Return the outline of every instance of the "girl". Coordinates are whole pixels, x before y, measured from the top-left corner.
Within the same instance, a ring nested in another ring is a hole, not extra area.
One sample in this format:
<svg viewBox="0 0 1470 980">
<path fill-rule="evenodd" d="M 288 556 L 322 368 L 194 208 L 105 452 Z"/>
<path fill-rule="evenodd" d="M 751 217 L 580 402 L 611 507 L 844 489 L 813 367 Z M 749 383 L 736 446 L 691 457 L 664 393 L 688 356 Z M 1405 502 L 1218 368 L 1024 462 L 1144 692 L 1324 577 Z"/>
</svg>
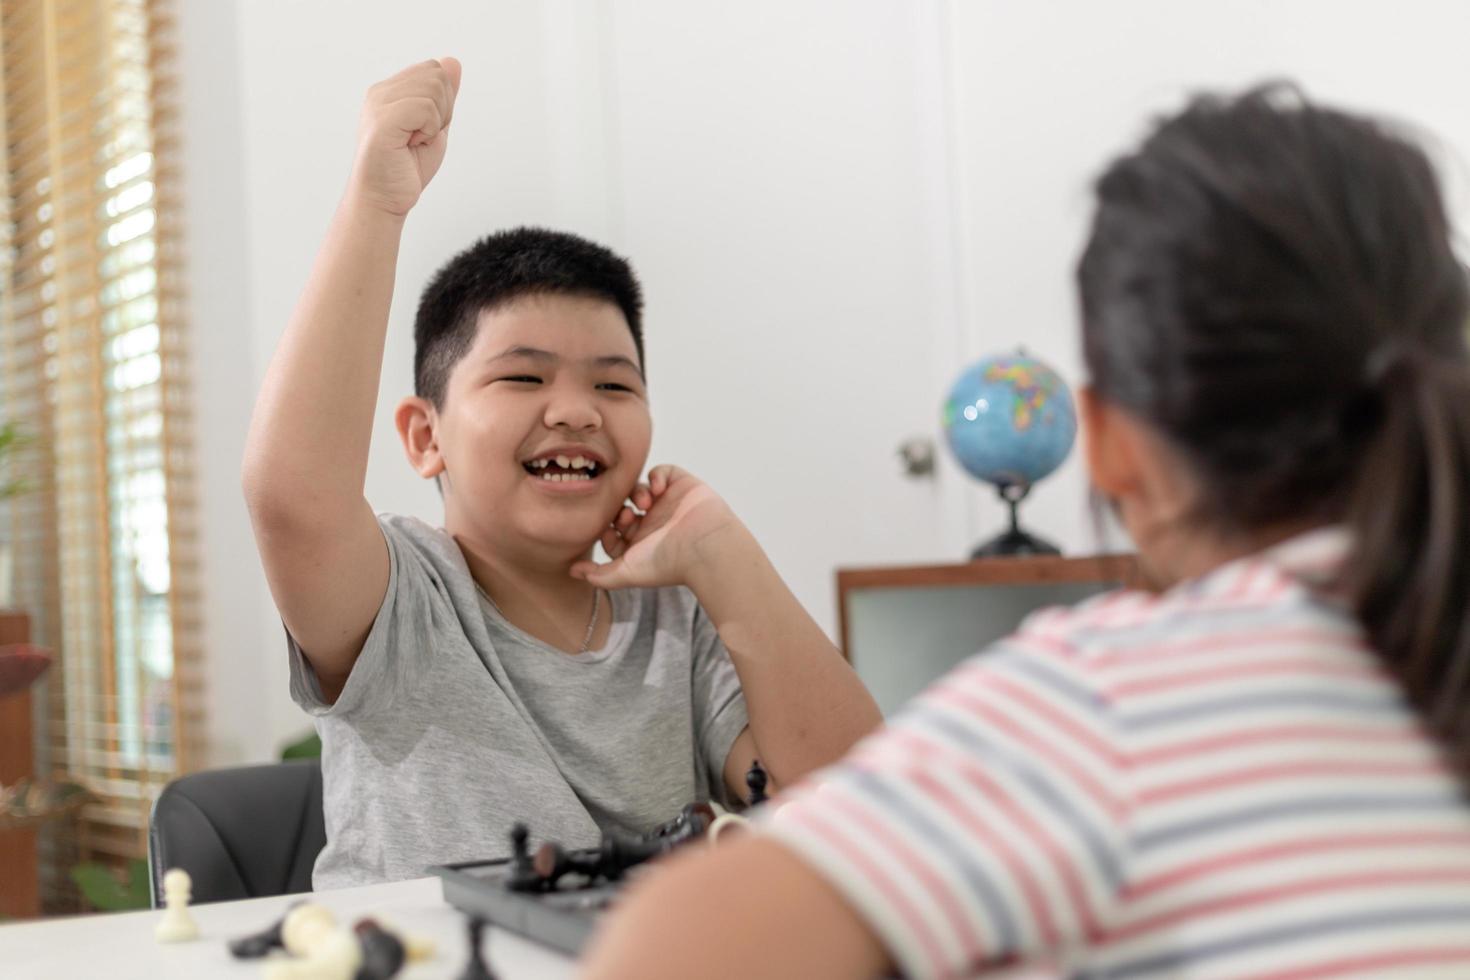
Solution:
<svg viewBox="0 0 1470 980">
<path fill-rule="evenodd" d="M 650 875 L 614 917 L 589 956 L 590 977 L 860 977 L 897 969 L 912 977 L 971 976 L 1018 963 L 1092 977 L 1470 976 L 1470 520 L 1470 364 L 1466 351 L 1467 273 L 1455 256 L 1437 182 L 1424 153 L 1382 123 L 1309 104 L 1291 88 L 1267 87 L 1234 99 L 1199 98 L 1098 180 L 1096 216 L 1077 274 L 1089 386 L 1081 397 L 1090 477 L 1127 527 L 1159 594 L 1123 593 L 1034 616 L 1013 636 L 959 667 L 848 756 L 780 797 L 758 832 Z"/>
</svg>

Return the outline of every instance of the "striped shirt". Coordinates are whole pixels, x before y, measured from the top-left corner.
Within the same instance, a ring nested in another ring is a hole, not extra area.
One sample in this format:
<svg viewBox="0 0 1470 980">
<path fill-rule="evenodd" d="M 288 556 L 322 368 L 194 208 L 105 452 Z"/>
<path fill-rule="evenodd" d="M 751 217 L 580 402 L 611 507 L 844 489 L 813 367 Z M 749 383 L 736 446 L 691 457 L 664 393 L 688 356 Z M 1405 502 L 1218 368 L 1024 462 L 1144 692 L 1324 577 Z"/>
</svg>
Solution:
<svg viewBox="0 0 1470 980">
<path fill-rule="evenodd" d="M 1318 588 L 1346 553 L 1347 535 L 1333 528 L 1308 534 L 1155 596 L 1125 591 L 1030 617 L 1017 633 L 959 666 L 836 765 L 793 787 L 764 821 L 764 831 L 783 842 L 845 895 L 909 977 L 971 976 L 1000 964 L 1042 966 L 1076 977 L 1217 977 L 1298 980 L 1332 977 L 1470 977 L 1470 808 L 1392 678 L 1381 667 L 1352 615 Z"/>
</svg>

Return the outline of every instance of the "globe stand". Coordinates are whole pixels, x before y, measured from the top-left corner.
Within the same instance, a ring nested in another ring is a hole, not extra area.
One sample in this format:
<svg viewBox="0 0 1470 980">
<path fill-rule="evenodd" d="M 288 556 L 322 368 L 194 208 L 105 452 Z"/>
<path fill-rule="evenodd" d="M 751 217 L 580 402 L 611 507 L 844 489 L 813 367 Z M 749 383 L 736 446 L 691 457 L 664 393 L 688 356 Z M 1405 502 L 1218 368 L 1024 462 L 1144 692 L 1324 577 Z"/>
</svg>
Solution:
<svg viewBox="0 0 1470 980">
<path fill-rule="evenodd" d="M 1020 528 L 1018 518 L 1018 505 L 1028 494 L 1031 486 L 1019 484 L 1005 484 L 997 486 L 998 496 L 1009 506 L 1010 526 L 1008 530 L 978 545 L 971 553 L 971 560 L 985 558 L 1031 556 L 1058 556 L 1062 553 L 1057 546 Z"/>
</svg>

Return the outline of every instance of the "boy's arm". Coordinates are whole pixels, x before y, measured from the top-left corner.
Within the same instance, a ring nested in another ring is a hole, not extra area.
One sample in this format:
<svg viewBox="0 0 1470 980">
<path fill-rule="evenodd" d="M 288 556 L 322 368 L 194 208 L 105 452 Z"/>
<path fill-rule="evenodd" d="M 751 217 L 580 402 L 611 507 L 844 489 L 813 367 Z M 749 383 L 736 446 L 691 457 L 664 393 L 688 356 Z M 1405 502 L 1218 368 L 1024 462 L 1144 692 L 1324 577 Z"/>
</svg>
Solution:
<svg viewBox="0 0 1470 980">
<path fill-rule="evenodd" d="M 690 586 L 725 644 L 741 681 L 757 754 L 777 785 L 787 785 L 844 755 L 858 739 L 877 728 L 883 720 L 875 702 L 846 661 L 784 583 L 754 537 L 713 490 L 686 472 L 662 465 L 650 472 L 649 485 L 636 488 L 632 503 L 646 514 L 640 518 L 626 507 L 601 541 L 613 561 L 601 567 L 588 562 L 573 565 L 572 573 L 604 587 L 683 584 Z M 741 736 L 725 763 L 726 784 L 743 798 L 749 746 Z"/>
<path fill-rule="evenodd" d="M 364 102 L 354 169 L 300 299 L 271 362 L 252 417 L 242 469 L 242 484 L 258 547 L 275 602 L 288 629 L 309 658 L 328 698 L 335 700 L 367 636 L 387 586 L 389 567 L 386 545 L 363 490 L 397 257 L 404 219 L 442 162 L 460 71 L 454 58 L 418 64 L 371 88 Z"/>
<path fill-rule="evenodd" d="M 806 774 L 840 759 L 858 740 L 882 725 L 881 712 L 860 679 L 789 589 L 749 530 L 738 522 L 725 531 L 713 534 L 700 541 L 700 555 L 687 582 L 722 639 L 740 678 L 750 722 L 748 734 L 777 787 L 790 785 Z M 744 777 L 751 760 L 741 737 L 734 745 L 724 767 L 727 785 L 743 799 L 747 791 Z"/>
</svg>

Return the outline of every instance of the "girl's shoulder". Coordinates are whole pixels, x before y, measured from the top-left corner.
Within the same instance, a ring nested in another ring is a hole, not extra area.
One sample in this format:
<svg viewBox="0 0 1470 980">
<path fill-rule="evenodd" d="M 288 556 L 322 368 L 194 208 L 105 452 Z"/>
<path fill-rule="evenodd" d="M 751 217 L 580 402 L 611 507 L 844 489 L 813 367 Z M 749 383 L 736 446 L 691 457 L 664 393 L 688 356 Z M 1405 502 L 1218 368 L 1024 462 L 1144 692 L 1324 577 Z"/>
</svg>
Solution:
<svg viewBox="0 0 1470 980">
<path fill-rule="evenodd" d="M 1032 614 L 1021 624 L 1014 637 L 1021 645 L 1038 647 L 1075 660 L 1106 666 L 1140 657 L 1151 658 L 1208 644 L 1219 646 L 1252 644 L 1266 637 L 1319 636 L 1351 648 L 1361 646 L 1361 629 L 1345 605 L 1335 600 L 1327 587 L 1347 552 L 1345 536 L 1335 528 L 1311 532 L 1255 554 L 1226 563 L 1208 573 L 1158 593 L 1132 589 L 1111 591 L 1070 607 L 1047 608 Z"/>
</svg>

